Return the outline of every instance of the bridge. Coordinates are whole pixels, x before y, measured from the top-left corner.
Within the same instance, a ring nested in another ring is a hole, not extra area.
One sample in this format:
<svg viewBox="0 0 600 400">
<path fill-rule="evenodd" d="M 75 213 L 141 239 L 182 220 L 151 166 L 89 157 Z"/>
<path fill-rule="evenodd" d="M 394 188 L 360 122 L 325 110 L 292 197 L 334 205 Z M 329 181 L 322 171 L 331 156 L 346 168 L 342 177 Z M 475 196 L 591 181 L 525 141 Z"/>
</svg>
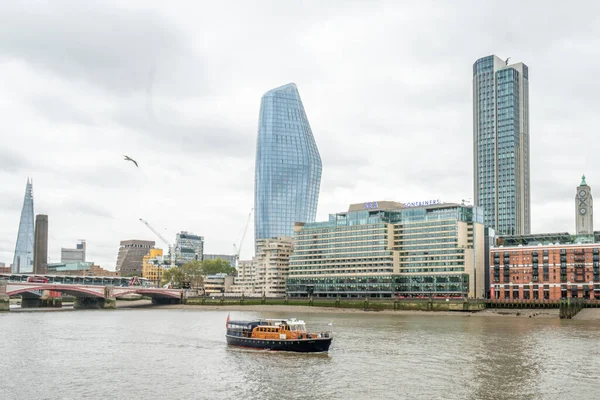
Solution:
<svg viewBox="0 0 600 400">
<path fill-rule="evenodd" d="M 3 311 L 3 299 L 5 299 L 8 310 L 8 300 L 10 296 L 20 295 L 22 298 L 21 307 L 26 308 L 45 306 L 43 295 L 44 291 L 63 293 L 75 297 L 74 308 L 116 308 L 116 298 L 131 294 L 136 294 L 151 297 L 154 304 L 166 304 L 181 303 L 185 294 L 183 289 L 169 289 L 140 286 L 117 287 L 110 285 L 105 286 L 93 285 L 25 282 L 0 281 L 0 311 Z"/>
</svg>

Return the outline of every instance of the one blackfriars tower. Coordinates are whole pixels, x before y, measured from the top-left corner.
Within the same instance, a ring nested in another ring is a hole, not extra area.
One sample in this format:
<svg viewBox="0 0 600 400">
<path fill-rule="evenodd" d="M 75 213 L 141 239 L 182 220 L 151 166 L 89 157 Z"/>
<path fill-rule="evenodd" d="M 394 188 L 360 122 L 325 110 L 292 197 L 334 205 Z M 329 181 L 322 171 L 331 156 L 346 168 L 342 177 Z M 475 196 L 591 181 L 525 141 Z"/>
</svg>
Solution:
<svg viewBox="0 0 600 400">
<path fill-rule="evenodd" d="M 314 222 L 316 216 L 322 170 L 322 164 L 318 149 L 297 88 L 293 82 L 269 91 L 264 94 L 261 101 L 258 132 L 255 177 L 255 240 L 285 236 L 293 236 L 294 222 Z"/>
<path fill-rule="evenodd" d="M 509 64 L 509 59 L 503 60 L 494 55 L 478 59 L 473 66 L 473 129 L 474 161 L 474 201 L 476 206 L 483 207 L 485 225 L 492 227 L 498 234 L 511 235 L 529 234 L 531 229 L 529 134 L 529 76 L 528 67 L 522 63 Z"/>
</svg>

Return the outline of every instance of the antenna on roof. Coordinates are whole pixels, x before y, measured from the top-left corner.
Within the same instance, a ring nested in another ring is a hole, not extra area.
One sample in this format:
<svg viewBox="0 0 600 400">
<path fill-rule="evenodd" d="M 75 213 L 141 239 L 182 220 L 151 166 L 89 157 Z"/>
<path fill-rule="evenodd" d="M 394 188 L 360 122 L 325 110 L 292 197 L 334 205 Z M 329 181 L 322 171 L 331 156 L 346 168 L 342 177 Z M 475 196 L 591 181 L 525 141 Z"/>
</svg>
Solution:
<svg viewBox="0 0 600 400">
<path fill-rule="evenodd" d="M 509 61 L 511 57 L 508 57 L 505 61 L 505 65 L 508 65 L 508 61 Z"/>
</svg>

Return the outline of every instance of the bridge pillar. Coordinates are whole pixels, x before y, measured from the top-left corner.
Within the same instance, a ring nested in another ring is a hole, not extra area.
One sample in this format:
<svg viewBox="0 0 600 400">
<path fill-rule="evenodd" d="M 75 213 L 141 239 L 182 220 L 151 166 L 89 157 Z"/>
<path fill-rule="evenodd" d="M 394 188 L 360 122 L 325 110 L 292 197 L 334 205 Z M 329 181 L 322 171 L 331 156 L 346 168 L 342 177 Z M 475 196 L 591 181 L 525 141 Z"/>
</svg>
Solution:
<svg viewBox="0 0 600 400">
<path fill-rule="evenodd" d="M 105 286 L 105 296 L 104 303 L 102 308 L 107 309 L 116 309 L 116 298 L 114 294 L 114 286 L 112 285 L 107 285 L 109 286 Z"/>
<path fill-rule="evenodd" d="M 73 306 L 74 309 L 99 309 L 103 308 L 104 304 L 104 299 L 97 297 L 76 297 Z"/>
<path fill-rule="evenodd" d="M 50 291 L 44 291 L 42 297 L 40 298 L 41 302 L 40 307 L 57 308 L 62 308 L 62 298 L 59 293 L 54 292 Z"/>
<path fill-rule="evenodd" d="M 23 292 L 25 293 L 21 293 L 21 308 L 38 308 L 42 307 L 41 303 L 42 305 L 41 297 L 35 294 L 31 293 Z"/>
<path fill-rule="evenodd" d="M 8 295 L 7 294 L 7 281 L 0 281 L 0 312 L 8 312 L 10 309 L 10 300 Z"/>
<path fill-rule="evenodd" d="M 116 299 L 114 296 L 114 286 L 106 286 L 104 292 L 105 298 L 97 297 L 76 297 L 74 304 L 74 309 L 116 309 Z"/>
</svg>

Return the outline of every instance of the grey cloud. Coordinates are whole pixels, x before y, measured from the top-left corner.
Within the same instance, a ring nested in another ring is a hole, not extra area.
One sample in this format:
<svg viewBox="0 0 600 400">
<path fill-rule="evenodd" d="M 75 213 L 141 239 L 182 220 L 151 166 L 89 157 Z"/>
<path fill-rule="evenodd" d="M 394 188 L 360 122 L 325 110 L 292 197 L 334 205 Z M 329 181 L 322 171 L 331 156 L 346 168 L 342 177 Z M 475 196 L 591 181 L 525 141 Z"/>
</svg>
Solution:
<svg viewBox="0 0 600 400">
<path fill-rule="evenodd" d="M 78 106 L 69 103 L 60 98 L 54 97 L 51 98 L 43 95 L 39 95 L 29 100 L 32 107 L 39 115 L 56 124 L 65 124 L 96 125 L 93 118 L 90 116 Z"/>
<path fill-rule="evenodd" d="M 256 132 L 243 130 L 219 121 L 187 121 L 173 108 L 167 112 L 164 108 L 160 115 L 166 116 L 159 121 L 140 110 L 121 110 L 113 117 L 116 122 L 139 133 L 146 140 L 151 140 L 160 145 L 166 150 L 194 155 L 201 155 L 206 158 L 224 157 L 253 158 L 256 142 Z"/>
<path fill-rule="evenodd" d="M 6 148 L 0 148 L 0 171 L 11 173 L 16 173 L 30 168 L 31 164 L 27 158 L 18 151 L 10 150 Z"/>
<path fill-rule="evenodd" d="M 113 217 L 112 213 L 105 208 L 100 206 L 95 205 L 88 201 L 81 200 L 75 201 L 73 200 L 68 202 L 62 206 L 63 209 L 67 209 L 71 212 L 82 214 L 90 215 L 96 217 L 107 218 L 111 218 Z"/>
<path fill-rule="evenodd" d="M 595 171 L 600 170 L 600 143 L 595 136 L 599 125 L 596 70 L 600 67 L 597 54 L 600 25 L 596 23 L 600 2 L 564 3 L 543 1 L 494 3 L 474 1 L 401 3 L 394 1 L 368 2 L 238 2 L 232 14 L 231 5 L 219 3 L 186 4 L 186 12 L 175 12 L 177 4 L 138 2 L 116 7 L 113 2 L 54 1 L 46 9 L 42 2 L 0 2 L 0 71 L 9 71 L 5 79 L 19 79 L 28 96 L 22 104 L 12 102 L 15 118 L 2 129 L 3 133 L 13 131 L 23 117 L 36 130 L 26 154 L 16 148 L 0 155 L 0 170 L 12 175 L 33 169 L 36 181 L 46 180 L 53 190 L 78 201 L 51 205 L 50 211 L 66 220 L 50 222 L 66 231 L 76 217 L 82 237 L 96 235 L 95 259 L 113 267 L 119 240 L 145 232 L 129 214 L 139 213 L 158 221 L 171 221 L 173 231 L 189 223 L 202 234 L 211 231 L 206 243 L 231 243 L 230 226 L 240 230 L 246 217 L 223 208 L 217 225 L 203 228 L 221 202 L 252 203 L 256 133 L 260 95 L 276 85 L 294 80 L 298 84 L 323 161 L 321 200 L 320 215 L 345 210 L 348 203 L 363 201 L 381 193 L 391 200 L 412 200 L 416 193 L 430 192 L 449 202 L 472 197 L 472 65 L 476 59 L 493 53 L 527 63 L 530 68 L 532 206 L 534 231 L 573 231 L 573 190 L 585 172 L 594 191 Z M 0 219 L 17 222 L 24 188 L 20 180 L 11 193 L 0 198 Z M 28 74 L 45 77 L 57 76 L 46 93 L 29 87 Z M 135 150 L 140 169 L 123 164 L 121 147 Z M 6 59 L 20 59 L 31 65 L 18 77 L 10 74 L 20 63 L 4 69 Z M 1 105 L 22 95 L 16 88 L 0 93 Z M 45 149 L 34 138 L 50 139 L 56 133 L 56 145 Z M 51 196 L 36 196 L 36 210 L 45 208 Z M 96 218 L 112 218 L 108 227 L 95 227 Z M 17 228 L 5 235 L 11 253 Z M 80 80 L 93 89 L 78 98 Z M 96 165 L 83 165 L 82 156 Z M 373 193 L 360 193 L 363 186 Z"/>
<path fill-rule="evenodd" d="M 177 64 L 183 61 L 186 46 L 174 23 L 155 13 L 141 10 L 133 11 L 123 8 L 110 8 L 97 2 L 59 1 L 44 5 L 36 2 L 34 6 L 25 2 L 3 2 L 0 6 L 2 21 L 0 25 L 0 58 L 13 58 L 25 60 L 33 65 L 43 67 L 69 79 L 82 79 L 112 92 L 123 93 L 151 90 L 158 65 L 163 69 L 177 69 Z"/>
</svg>

